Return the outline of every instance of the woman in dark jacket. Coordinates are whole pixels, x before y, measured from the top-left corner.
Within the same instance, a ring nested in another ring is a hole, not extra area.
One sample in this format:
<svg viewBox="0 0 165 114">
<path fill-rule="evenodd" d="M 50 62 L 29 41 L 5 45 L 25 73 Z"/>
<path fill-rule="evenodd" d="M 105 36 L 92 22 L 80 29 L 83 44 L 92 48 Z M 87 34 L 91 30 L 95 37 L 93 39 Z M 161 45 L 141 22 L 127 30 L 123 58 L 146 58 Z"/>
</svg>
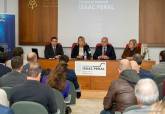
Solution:
<svg viewBox="0 0 165 114">
<path fill-rule="evenodd" d="M 85 44 L 85 38 L 83 36 L 79 36 L 78 39 L 78 43 L 75 45 L 74 46 L 71 53 L 71 58 L 82 59 L 91 59 L 91 51 L 89 46 L 86 42 Z"/>
</svg>

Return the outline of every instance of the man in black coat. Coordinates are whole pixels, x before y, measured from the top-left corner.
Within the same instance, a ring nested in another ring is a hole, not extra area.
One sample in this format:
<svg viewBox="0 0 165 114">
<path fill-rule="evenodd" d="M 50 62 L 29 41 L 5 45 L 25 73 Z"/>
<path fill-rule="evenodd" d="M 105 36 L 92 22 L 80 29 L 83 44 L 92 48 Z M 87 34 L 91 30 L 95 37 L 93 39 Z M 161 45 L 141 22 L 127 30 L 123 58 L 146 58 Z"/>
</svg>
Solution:
<svg viewBox="0 0 165 114">
<path fill-rule="evenodd" d="M 50 44 L 45 46 L 45 52 L 44 50 L 45 58 L 49 59 L 50 58 L 60 58 L 58 57 L 64 54 L 62 46 L 59 42 L 58 44 L 58 41 L 56 37 L 52 37 L 51 39 L 51 43 Z"/>
<path fill-rule="evenodd" d="M 103 37 L 101 40 L 101 43 L 96 46 L 95 52 L 93 56 L 93 59 L 97 60 L 95 59 L 104 60 L 116 60 L 116 55 L 114 49 L 112 45 L 108 43 L 108 38 L 107 37 Z"/>
<path fill-rule="evenodd" d="M 5 65 L 5 63 L 7 59 L 7 55 L 5 53 L 1 52 L 0 53 L 0 69 L 1 69 L 0 73 L 0 77 L 8 73 L 9 72 L 11 72 L 11 69 Z"/>
</svg>

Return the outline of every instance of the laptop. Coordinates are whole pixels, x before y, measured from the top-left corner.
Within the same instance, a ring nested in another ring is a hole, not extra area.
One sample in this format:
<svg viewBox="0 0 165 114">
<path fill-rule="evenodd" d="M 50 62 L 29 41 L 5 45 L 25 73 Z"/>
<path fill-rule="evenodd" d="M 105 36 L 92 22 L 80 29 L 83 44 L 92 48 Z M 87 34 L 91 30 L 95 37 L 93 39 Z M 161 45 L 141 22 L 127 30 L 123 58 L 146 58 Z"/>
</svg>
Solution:
<svg viewBox="0 0 165 114">
<path fill-rule="evenodd" d="M 38 49 L 36 48 L 32 48 L 32 52 L 36 53 L 37 57 L 38 58 L 39 58 Z"/>
</svg>

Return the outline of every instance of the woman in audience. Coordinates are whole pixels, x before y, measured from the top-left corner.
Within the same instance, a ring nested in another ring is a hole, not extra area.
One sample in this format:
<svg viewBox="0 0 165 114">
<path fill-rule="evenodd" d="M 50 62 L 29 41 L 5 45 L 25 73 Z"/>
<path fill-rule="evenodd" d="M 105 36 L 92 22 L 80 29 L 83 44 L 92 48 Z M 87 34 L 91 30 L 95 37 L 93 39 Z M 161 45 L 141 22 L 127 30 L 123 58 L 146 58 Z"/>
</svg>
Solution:
<svg viewBox="0 0 165 114">
<path fill-rule="evenodd" d="M 75 46 L 74 44 L 71 54 L 71 58 L 84 59 L 91 59 L 91 51 L 89 46 L 86 42 L 85 44 L 85 38 L 83 36 L 79 36 L 78 38 L 78 42 Z"/>
<path fill-rule="evenodd" d="M 56 89 L 60 91 L 62 94 L 64 98 L 68 97 L 68 94 L 70 89 L 70 85 L 68 81 L 66 80 L 66 76 L 67 64 L 65 63 L 59 63 L 54 70 L 53 69 L 48 78 L 48 85 L 52 86 L 51 87 Z"/>
<path fill-rule="evenodd" d="M 123 55 L 122 53 L 122 58 L 125 58 L 131 60 L 132 59 L 134 54 L 139 53 L 140 55 L 141 51 L 141 48 L 138 47 L 137 42 L 135 39 L 131 39 L 129 42 L 129 43 L 124 50 Z"/>
<path fill-rule="evenodd" d="M 8 101 L 6 92 L 2 89 L 0 89 L 0 114 L 13 114 L 12 110 L 9 108 L 9 101 Z"/>
<path fill-rule="evenodd" d="M 151 106 L 151 110 L 149 114 L 165 114 L 165 102 L 163 101 L 159 101 L 161 102 L 158 102 L 154 104 Z"/>
</svg>

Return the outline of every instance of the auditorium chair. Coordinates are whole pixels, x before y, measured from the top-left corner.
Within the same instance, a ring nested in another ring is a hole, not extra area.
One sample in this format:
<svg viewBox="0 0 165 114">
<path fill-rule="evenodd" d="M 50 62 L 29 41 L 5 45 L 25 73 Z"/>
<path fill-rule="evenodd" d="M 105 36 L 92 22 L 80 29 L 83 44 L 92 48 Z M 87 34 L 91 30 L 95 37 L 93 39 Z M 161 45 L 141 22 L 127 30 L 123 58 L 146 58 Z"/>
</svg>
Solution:
<svg viewBox="0 0 165 114">
<path fill-rule="evenodd" d="M 77 96 L 74 84 L 70 81 L 69 80 L 70 88 L 69 95 L 67 96 L 71 96 L 71 98 L 70 103 L 67 103 L 67 105 L 72 105 L 76 104 L 76 97 L 77 99 L 76 94 Z"/>
<path fill-rule="evenodd" d="M 45 107 L 38 103 L 29 101 L 21 101 L 14 103 L 11 107 L 11 108 L 14 112 L 14 114 L 48 114 L 48 112 Z"/>
<path fill-rule="evenodd" d="M 60 91 L 59 91 L 55 89 L 52 90 L 54 90 L 56 102 L 57 102 L 58 114 L 65 114 L 66 107 L 66 103 L 65 105 L 63 96 Z"/>
<path fill-rule="evenodd" d="M 0 87 L 4 90 L 5 90 L 6 93 L 8 98 L 9 99 L 11 95 L 11 91 L 12 87 Z"/>
</svg>

